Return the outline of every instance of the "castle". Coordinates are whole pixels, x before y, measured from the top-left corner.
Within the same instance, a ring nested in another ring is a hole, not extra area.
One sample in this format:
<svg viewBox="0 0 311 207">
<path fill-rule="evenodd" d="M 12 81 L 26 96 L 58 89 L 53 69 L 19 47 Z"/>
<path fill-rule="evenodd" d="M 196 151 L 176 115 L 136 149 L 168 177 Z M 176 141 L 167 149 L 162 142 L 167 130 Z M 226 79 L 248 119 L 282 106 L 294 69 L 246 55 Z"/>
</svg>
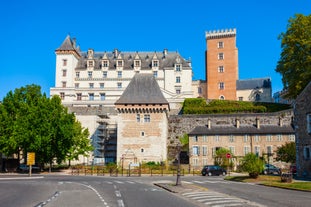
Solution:
<svg viewBox="0 0 311 207">
<path fill-rule="evenodd" d="M 56 68 L 55 87 L 50 89 L 50 96 L 57 95 L 61 98 L 63 105 L 67 106 L 76 116 L 83 126 L 89 128 L 91 141 L 94 147 L 94 151 L 89 157 L 81 157 L 78 162 L 88 163 L 129 162 L 156 161 L 163 161 L 167 159 L 170 132 L 168 120 L 170 116 L 179 114 L 184 98 L 202 97 L 208 99 L 217 99 L 272 102 L 272 91 L 270 78 L 262 78 L 243 80 L 238 80 L 238 51 L 236 47 L 236 29 L 206 32 L 206 80 L 192 80 L 192 69 L 191 62 L 183 57 L 177 52 L 172 52 L 165 49 L 161 51 L 145 51 L 125 52 L 115 49 L 110 52 L 97 52 L 92 49 L 82 52 L 77 45 L 75 40 L 68 35 L 59 48 L 55 49 L 56 57 Z"/>
</svg>

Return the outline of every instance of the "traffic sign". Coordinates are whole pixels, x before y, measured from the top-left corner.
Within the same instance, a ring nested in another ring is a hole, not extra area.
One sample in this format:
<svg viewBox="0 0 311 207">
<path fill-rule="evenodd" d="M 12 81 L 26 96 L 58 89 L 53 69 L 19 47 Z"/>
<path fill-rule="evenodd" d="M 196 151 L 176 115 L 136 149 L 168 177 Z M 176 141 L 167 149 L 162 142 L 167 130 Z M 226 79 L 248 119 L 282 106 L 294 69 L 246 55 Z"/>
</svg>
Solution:
<svg viewBox="0 0 311 207">
<path fill-rule="evenodd" d="M 226 156 L 227 158 L 231 158 L 231 154 L 229 153 L 227 153 Z"/>
<path fill-rule="evenodd" d="M 35 163 L 35 153 L 33 152 L 28 152 L 27 155 L 27 165 L 34 165 Z"/>
</svg>

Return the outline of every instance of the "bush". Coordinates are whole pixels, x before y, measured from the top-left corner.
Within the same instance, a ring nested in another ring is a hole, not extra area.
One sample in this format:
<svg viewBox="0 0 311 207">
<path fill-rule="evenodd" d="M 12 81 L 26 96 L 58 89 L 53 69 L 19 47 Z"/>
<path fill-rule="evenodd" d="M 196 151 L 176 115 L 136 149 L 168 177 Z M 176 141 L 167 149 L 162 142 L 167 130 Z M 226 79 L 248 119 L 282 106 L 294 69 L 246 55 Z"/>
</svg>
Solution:
<svg viewBox="0 0 311 207">
<path fill-rule="evenodd" d="M 250 177 L 253 178 L 257 178 L 259 175 L 264 169 L 264 164 L 263 160 L 262 160 L 254 154 L 253 153 L 249 153 L 243 158 L 241 168 L 244 172 L 248 172 Z"/>
</svg>

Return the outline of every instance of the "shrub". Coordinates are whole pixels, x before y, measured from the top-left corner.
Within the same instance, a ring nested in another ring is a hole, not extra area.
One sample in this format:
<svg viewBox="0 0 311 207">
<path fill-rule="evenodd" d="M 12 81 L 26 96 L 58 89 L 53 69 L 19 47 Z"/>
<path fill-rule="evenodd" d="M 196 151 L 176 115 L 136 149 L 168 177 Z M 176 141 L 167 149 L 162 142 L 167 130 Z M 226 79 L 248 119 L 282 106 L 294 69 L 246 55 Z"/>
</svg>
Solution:
<svg viewBox="0 0 311 207">
<path fill-rule="evenodd" d="M 250 177 L 253 178 L 257 178 L 259 175 L 264 169 L 264 162 L 258 157 L 254 154 L 253 153 L 249 153 L 243 158 L 242 162 L 241 169 L 246 172 L 248 172 Z"/>
</svg>

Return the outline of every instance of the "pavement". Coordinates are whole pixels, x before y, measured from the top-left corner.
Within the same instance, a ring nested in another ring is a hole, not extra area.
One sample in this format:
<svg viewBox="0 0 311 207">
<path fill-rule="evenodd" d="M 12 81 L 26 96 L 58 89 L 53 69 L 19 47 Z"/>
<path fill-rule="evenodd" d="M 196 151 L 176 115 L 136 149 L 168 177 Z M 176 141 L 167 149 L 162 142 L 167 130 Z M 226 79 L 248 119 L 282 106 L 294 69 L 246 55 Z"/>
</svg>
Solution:
<svg viewBox="0 0 311 207">
<path fill-rule="evenodd" d="M 188 192 L 193 192 L 198 191 L 203 192 L 201 191 L 206 191 L 209 189 L 199 186 L 198 186 L 194 184 L 190 184 L 182 182 L 180 185 L 176 185 L 176 183 L 170 182 L 167 182 L 163 183 L 155 183 L 153 184 L 168 191 L 174 193 L 178 193 L 180 194 Z"/>
</svg>

